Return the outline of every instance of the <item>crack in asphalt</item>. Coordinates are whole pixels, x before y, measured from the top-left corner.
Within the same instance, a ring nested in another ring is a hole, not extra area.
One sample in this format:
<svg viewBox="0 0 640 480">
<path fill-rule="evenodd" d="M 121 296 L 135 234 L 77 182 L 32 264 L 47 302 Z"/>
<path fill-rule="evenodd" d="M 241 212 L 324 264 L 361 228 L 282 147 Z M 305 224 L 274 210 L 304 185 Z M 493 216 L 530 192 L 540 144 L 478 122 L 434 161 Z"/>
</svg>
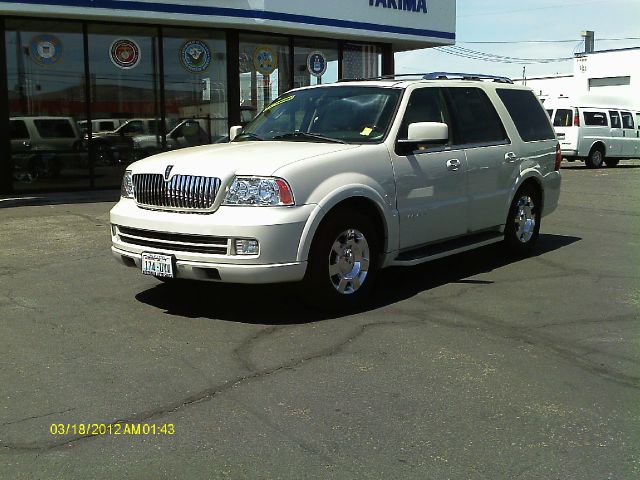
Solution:
<svg viewBox="0 0 640 480">
<path fill-rule="evenodd" d="M 8 422 L 1 423 L 0 426 L 6 426 L 15 424 L 34 419 L 47 417 L 53 415 L 66 413 L 72 411 L 76 409 L 75 407 L 71 408 L 68 408 L 64 410 L 60 411 L 51 412 L 43 414 L 27 417 L 12 421 Z"/>
<path fill-rule="evenodd" d="M 258 370 L 246 375 L 238 376 L 219 385 L 208 388 L 180 400 L 172 402 L 158 408 L 113 421 L 109 425 L 143 423 L 171 414 L 191 405 L 207 401 L 219 394 L 234 388 L 243 383 L 269 376 L 285 370 L 291 370 L 306 362 L 322 358 L 330 357 L 338 353 L 347 345 L 364 333 L 366 329 L 373 326 L 408 322 L 382 322 L 361 325 L 340 341 L 332 346 L 310 355 L 304 356 L 267 369 Z M 81 441 L 99 436 L 98 434 L 87 434 L 85 435 L 78 435 L 56 442 L 7 443 L 0 441 L 0 447 L 2 452 L 45 452 L 66 446 L 72 446 Z M 259 338 L 278 330 L 274 329 L 261 335 L 261 331 L 243 341 L 252 343 L 257 336 Z M 237 350 L 242 351 L 242 343 Z"/>
<path fill-rule="evenodd" d="M 622 386 L 634 389 L 640 388 L 640 377 L 618 372 L 601 364 L 584 357 L 597 353 L 607 356 L 611 356 L 610 354 L 591 347 L 586 347 L 566 341 L 561 341 L 557 337 L 538 331 L 534 333 L 531 328 L 527 329 L 520 326 L 506 324 L 492 317 L 473 311 L 453 306 L 441 300 L 429 299 L 440 304 L 442 310 L 485 325 L 492 328 L 483 330 L 486 333 L 508 339 L 512 339 L 548 350 L 572 364 L 594 375 Z M 629 314 L 627 320 L 629 322 L 638 320 L 636 314 Z M 430 321 L 447 326 L 449 322 L 442 322 L 438 320 L 430 319 Z M 457 329 L 465 325 L 456 324 Z M 593 320 L 587 318 L 587 323 Z"/>
</svg>

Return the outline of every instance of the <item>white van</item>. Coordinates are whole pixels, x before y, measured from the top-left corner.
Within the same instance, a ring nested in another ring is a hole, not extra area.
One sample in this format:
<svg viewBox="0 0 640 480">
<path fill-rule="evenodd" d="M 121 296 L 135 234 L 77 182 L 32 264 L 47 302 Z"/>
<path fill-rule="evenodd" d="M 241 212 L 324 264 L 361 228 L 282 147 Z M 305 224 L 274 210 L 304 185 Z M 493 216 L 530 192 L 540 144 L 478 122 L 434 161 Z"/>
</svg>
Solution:
<svg viewBox="0 0 640 480">
<path fill-rule="evenodd" d="M 561 146 L 562 155 L 569 161 L 584 160 L 588 168 L 600 168 L 604 162 L 609 167 L 617 166 L 621 159 L 640 158 L 640 112 L 632 109 L 610 106 L 602 102 L 597 102 L 587 97 L 574 99 L 564 98 L 553 100 L 547 100 L 544 105 L 551 119 Z"/>
</svg>

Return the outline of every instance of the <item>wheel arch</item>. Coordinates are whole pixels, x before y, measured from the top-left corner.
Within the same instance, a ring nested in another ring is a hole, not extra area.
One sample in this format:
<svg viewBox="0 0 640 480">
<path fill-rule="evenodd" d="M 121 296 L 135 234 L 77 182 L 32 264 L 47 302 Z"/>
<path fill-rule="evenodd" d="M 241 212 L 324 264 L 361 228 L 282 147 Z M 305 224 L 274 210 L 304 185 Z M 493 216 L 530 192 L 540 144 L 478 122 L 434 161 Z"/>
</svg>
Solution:
<svg viewBox="0 0 640 480">
<path fill-rule="evenodd" d="M 602 151 L 604 157 L 605 156 L 606 156 L 607 151 L 605 142 L 602 140 L 595 140 L 590 147 L 588 153 L 589 157 L 591 153 L 594 149 L 598 149 Z"/>
<path fill-rule="evenodd" d="M 542 180 L 537 172 L 531 171 L 521 177 L 521 181 L 515 184 L 510 193 L 506 209 L 505 221 L 508 215 L 511 205 L 518 191 L 526 185 L 532 185 L 539 193 L 540 205 L 541 213 L 544 212 L 544 188 Z"/>
<path fill-rule="evenodd" d="M 331 214 L 340 209 L 354 209 L 365 214 L 371 218 L 377 231 L 382 249 L 381 254 L 394 248 L 394 240 L 397 244 L 397 227 L 393 217 L 389 212 L 389 209 L 380 195 L 372 188 L 360 185 L 356 186 L 351 185 L 344 187 L 328 196 L 319 203 L 310 216 L 305 225 L 298 248 L 297 257 L 298 261 L 307 261 L 314 238 L 319 227 Z"/>
</svg>

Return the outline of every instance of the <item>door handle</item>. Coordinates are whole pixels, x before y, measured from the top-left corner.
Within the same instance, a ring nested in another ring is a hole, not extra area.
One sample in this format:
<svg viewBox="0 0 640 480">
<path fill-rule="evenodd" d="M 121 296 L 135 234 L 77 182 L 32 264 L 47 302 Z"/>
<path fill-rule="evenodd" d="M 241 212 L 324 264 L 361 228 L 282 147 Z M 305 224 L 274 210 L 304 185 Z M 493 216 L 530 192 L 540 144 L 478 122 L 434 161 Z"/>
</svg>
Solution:
<svg viewBox="0 0 640 480">
<path fill-rule="evenodd" d="M 460 160 L 458 159 L 451 159 L 446 162 L 447 169 L 451 171 L 456 171 L 460 168 L 461 164 Z"/>
<path fill-rule="evenodd" d="M 505 155 L 505 162 L 510 163 L 512 163 L 516 161 L 517 159 L 517 157 L 515 153 L 513 152 L 507 152 Z"/>
</svg>

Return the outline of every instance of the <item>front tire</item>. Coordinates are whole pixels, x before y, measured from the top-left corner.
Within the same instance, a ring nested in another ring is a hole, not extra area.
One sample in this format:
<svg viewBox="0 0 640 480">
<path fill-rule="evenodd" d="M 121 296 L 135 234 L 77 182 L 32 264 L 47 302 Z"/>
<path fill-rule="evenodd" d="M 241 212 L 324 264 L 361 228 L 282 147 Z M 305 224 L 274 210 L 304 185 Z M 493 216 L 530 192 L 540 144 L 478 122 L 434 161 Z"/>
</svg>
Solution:
<svg viewBox="0 0 640 480">
<path fill-rule="evenodd" d="M 378 267 L 378 257 L 380 250 L 380 236 L 371 219 L 367 216 L 355 210 L 345 210 L 331 214 L 323 220 L 312 243 L 307 270 L 303 284 L 306 297 L 314 306 L 330 310 L 344 310 L 361 306 L 369 296 Z"/>
<path fill-rule="evenodd" d="M 520 188 L 515 195 L 510 208 L 505 227 L 505 237 L 504 241 L 509 250 L 514 254 L 518 256 L 525 256 L 531 253 L 539 236 L 539 232 L 541 219 L 541 195 L 540 190 L 529 184 Z"/>
</svg>

